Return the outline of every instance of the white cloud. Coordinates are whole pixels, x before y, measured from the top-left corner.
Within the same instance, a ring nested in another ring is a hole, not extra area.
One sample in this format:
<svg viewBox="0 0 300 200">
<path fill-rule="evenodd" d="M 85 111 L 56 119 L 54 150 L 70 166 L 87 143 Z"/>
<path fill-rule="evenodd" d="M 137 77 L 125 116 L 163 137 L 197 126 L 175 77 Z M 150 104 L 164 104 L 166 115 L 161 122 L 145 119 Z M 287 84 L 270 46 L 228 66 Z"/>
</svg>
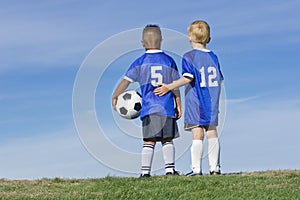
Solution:
<svg viewBox="0 0 300 200">
<path fill-rule="evenodd" d="M 102 39 L 104 34 L 99 33 L 99 30 L 95 30 L 93 26 L 93 21 L 87 24 L 83 19 L 76 14 L 75 10 L 61 12 L 70 5 L 65 2 L 58 2 L 46 3 L 44 2 L 40 4 L 26 3 L 26 5 L 21 4 L 17 4 L 12 7 L 10 4 L 3 5 L 2 8 L 4 10 L 1 15 L 1 28 L 0 47 L 1 53 L 0 57 L 1 61 L 0 71 L 5 71 L 13 69 L 21 69 L 35 67 L 74 66 L 78 66 L 91 49 L 96 45 L 96 42 Z M 55 14 L 62 13 L 59 15 Z"/>
<path fill-rule="evenodd" d="M 79 67 L 84 58 L 98 43 L 119 31 L 123 31 L 134 26 L 143 24 L 151 18 L 136 19 L 136 13 L 131 13 L 126 8 L 107 16 L 108 10 L 103 8 L 114 8 L 110 2 L 108 7 L 95 6 L 85 3 L 87 9 L 83 9 L 69 1 L 49 1 L 38 4 L 34 3 L 10 4 L 5 7 L 1 2 L 1 33 L 0 42 L 1 58 L 0 72 L 13 69 L 27 70 L 29 68 L 34 68 L 75 65 Z M 299 139 L 297 124 L 299 120 L 299 100 L 274 99 L 269 97 L 259 95 L 249 97 L 227 100 L 227 116 L 224 131 L 221 138 L 223 143 L 222 152 L 225 171 L 229 171 L 282 168 L 292 168 L 300 165 L 295 148 Z M 35 178 L 61 176 L 68 177 L 104 176 L 113 171 L 96 162 L 83 148 L 73 127 L 54 133 L 48 133 L 37 137 L 26 135 L 22 138 L 7 138 L 5 144 L 0 142 L 0 159 L 6 161 L 0 164 L 0 177 L 19 178 Z M 217 4 L 223 9 L 216 9 L 214 13 L 208 9 L 203 11 L 202 15 L 212 23 L 213 28 L 212 32 L 214 37 L 230 44 L 222 44 L 222 49 L 228 53 L 232 52 L 232 47 L 238 53 L 247 47 L 264 48 L 262 44 L 295 44 L 300 41 L 299 34 L 299 1 L 279 1 L 272 4 L 268 2 L 250 3 L 240 2 L 234 7 L 226 2 Z M 188 16 L 181 16 L 178 20 L 174 14 L 162 19 L 165 29 L 170 24 L 176 23 L 176 26 L 185 30 L 189 20 L 199 17 L 199 7 L 195 7 L 195 10 L 190 10 L 190 4 L 186 3 L 176 10 L 189 10 Z M 0 95 L 0 101 L 14 99 L 31 98 L 35 95 L 45 95 L 35 92 L 28 95 L 26 91 L 15 96 L 9 95 Z M 10 120 L 1 120 L 0 124 L 12 123 L 16 118 Z M 211 8 L 212 4 L 207 2 L 200 7 Z M 125 38 L 124 42 L 132 43 L 135 38 Z M 179 166 L 187 167 L 189 163 L 178 162 Z M 107 49 L 106 53 L 115 51 L 111 47 Z M 231 36 L 238 39 L 227 40 Z M 235 54 L 235 58 L 239 59 L 239 54 Z M 23 106 L 24 101 L 17 104 Z M 247 39 L 237 40 L 242 37 Z M 82 14 L 77 16 L 78 11 Z M 72 8 L 68 9 L 72 3 Z"/>
<path fill-rule="evenodd" d="M 226 103 L 231 104 L 241 103 L 245 102 L 259 98 L 259 96 L 251 96 L 253 97 L 248 97 L 233 99 L 226 99 Z"/>
<path fill-rule="evenodd" d="M 38 136 L 27 136 L 23 138 L 12 138 L 5 143 L 0 145 L 0 158 L 2 161 L 0 167 L 0 178 L 19 179 L 38 179 L 47 177 L 49 178 L 54 177 L 75 178 L 98 177 L 106 176 L 113 171 L 103 166 L 89 155 L 80 142 L 78 136 L 73 128 L 69 128 L 56 132 Z"/>
<path fill-rule="evenodd" d="M 228 172 L 251 171 L 273 169 L 294 169 L 300 166 L 300 161 L 298 155 L 298 142 L 300 138 L 297 124 L 300 117 L 300 100 L 289 100 L 267 101 L 264 99 L 253 97 L 231 102 L 228 104 L 226 122 L 221 137 L 221 159 L 222 169 L 224 173 Z M 33 136 L 27 135 L 22 138 L 11 138 L 4 143 L 0 143 L 0 158 L 2 161 L 0 167 L 0 177 L 14 179 L 35 179 L 47 177 L 83 178 L 90 177 L 103 177 L 110 175 L 132 176 L 132 174 L 126 174 L 118 172 L 106 167 L 97 161 L 86 151 L 81 143 L 77 134 L 73 127 L 68 127 L 62 130 L 37 136 Z M 188 171 L 189 165 L 189 149 L 176 163 L 177 169 L 182 172 Z M 203 170 L 207 174 L 207 158 L 204 159 Z M 125 137 L 122 141 L 122 145 L 127 145 L 131 146 L 132 142 L 127 142 Z"/>
<path fill-rule="evenodd" d="M 299 1 L 287 1 L 283 2 L 281 1 L 270 5 L 270 2 L 240 2 L 233 7 L 232 8 L 232 4 L 228 4 L 223 7 L 222 11 L 215 15 L 211 17 L 217 20 L 215 25 L 220 28 L 220 30 L 212 31 L 218 36 L 222 37 L 232 35 L 230 36 L 243 35 L 254 35 L 252 34 L 260 35 L 264 33 L 275 34 L 282 34 L 283 32 L 294 31 L 298 31 L 300 27 L 296 25 L 299 24 L 299 18 L 295 17 L 295 15 L 299 15 L 296 8 L 300 6 Z M 224 20 L 218 20 L 222 18 Z"/>
<path fill-rule="evenodd" d="M 122 10 L 119 15 L 108 11 L 113 8 L 121 10 L 113 5 L 117 2 L 103 3 L 70 3 L 70 1 L 50 1 L 52 2 L 35 3 L 31 2 L 27 3 L 7 4 L 2 4 L 1 27 L 1 35 L 0 39 L 1 49 L 1 71 L 12 69 L 24 69 L 24 67 L 62 66 L 79 65 L 84 58 L 88 53 L 97 43 L 118 32 L 135 27 L 148 18 L 132 23 L 126 23 L 132 19 L 137 18 L 128 11 Z M 224 38 L 240 36 L 257 36 L 268 35 L 268 37 L 259 39 L 256 43 L 265 44 L 274 44 L 275 38 L 277 45 L 279 41 L 282 44 L 299 42 L 300 38 L 298 33 L 299 27 L 299 15 L 296 9 L 300 6 L 298 1 L 287 1 L 272 4 L 261 2 L 251 3 L 239 2 L 233 8 L 231 4 L 218 2 L 218 5 L 223 9 L 217 9 L 217 12 L 211 12 L 204 9 L 212 7 L 210 3 L 202 4 L 190 11 L 188 16 L 192 17 L 197 14 L 200 6 L 203 10 L 203 16 L 212 21 L 213 31 L 213 37 L 218 38 Z M 171 16 L 166 22 L 166 17 L 160 20 L 165 22 L 164 28 L 168 28 L 168 24 L 173 24 L 173 21 L 178 21 L 175 16 Z M 181 23 L 176 26 L 186 28 L 188 21 L 180 21 Z M 121 18 L 127 21 L 122 21 L 115 27 L 113 23 L 120 20 L 119 16 L 128 16 Z M 190 4 L 183 4 L 180 8 L 185 10 L 190 9 Z M 289 35 L 278 40 L 278 35 Z M 126 4 L 117 6 L 130 6 Z M 108 17 L 111 21 L 106 21 Z M 122 23 L 122 27 L 118 26 Z"/>
<path fill-rule="evenodd" d="M 300 138 L 298 131 L 298 122 L 300 118 L 300 111 L 299 107 L 300 103 L 300 99 L 290 100 L 275 100 L 269 99 L 257 99 L 246 101 L 239 101 L 228 105 L 225 127 L 221 138 L 223 146 L 222 147 L 223 160 L 224 168 L 229 171 L 248 171 L 274 169 L 292 169 L 299 168 L 300 164 L 300 160 L 298 154 L 298 142 Z"/>
</svg>

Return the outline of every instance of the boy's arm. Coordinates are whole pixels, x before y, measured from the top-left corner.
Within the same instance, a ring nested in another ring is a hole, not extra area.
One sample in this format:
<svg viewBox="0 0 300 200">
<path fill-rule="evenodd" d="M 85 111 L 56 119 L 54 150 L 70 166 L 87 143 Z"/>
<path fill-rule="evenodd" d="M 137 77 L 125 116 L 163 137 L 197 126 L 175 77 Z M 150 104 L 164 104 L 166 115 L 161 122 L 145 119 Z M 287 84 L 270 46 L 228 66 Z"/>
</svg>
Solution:
<svg viewBox="0 0 300 200">
<path fill-rule="evenodd" d="M 169 84 L 160 84 L 160 87 L 156 88 L 154 91 L 155 94 L 159 96 L 162 96 L 169 92 L 169 91 L 174 89 L 177 88 L 178 88 L 186 84 L 191 82 L 193 80 L 185 77 L 182 77 Z"/>
<path fill-rule="evenodd" d="M 116 109 L 117 97 L 126 90 L 130 83 L 131 82 L 125 79 L 123 79 L 119 84 L 115 90 L 112 96 L 112 106 L 114 109 L 115 111 Z"/>
<path fill-rule="evenodd" d="M 179 119 L 182 115 L 181 107 L 181 103 L 180 90 L 178 89 L 174 89 L 173 91 L 175 98 L 176 109 L 175 107 L 176 111 L 176 118 Z"/>
</svg>

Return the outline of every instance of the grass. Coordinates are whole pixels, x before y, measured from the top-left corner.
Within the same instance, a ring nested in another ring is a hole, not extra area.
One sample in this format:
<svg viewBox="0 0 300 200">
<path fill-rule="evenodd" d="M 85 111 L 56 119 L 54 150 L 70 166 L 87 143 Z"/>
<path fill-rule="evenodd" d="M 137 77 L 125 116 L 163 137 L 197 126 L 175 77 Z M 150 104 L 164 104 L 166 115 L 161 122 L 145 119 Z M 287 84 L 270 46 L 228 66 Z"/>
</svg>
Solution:
<svg viewBox="0 0 300 200">
<path fill-rule="evenodd" d="M 187 199 L 253 199 L 257 200 L 264 199 L 300 199 L 300 170 L 286 170 L 284 171 L 269 171 L 215 176 L 205 175 L 197 177 L 173 176 L 155 176 L 146 179 L 134 178 L 109 177 L 96 179 L 63 179 L 57 178 L 53 179 L 29 180 L 12 180 L 0 179 L 0 199 L 111 199 L 115 200 L 120 199 L 178 199 L 182 200 Z"/>
</svg>

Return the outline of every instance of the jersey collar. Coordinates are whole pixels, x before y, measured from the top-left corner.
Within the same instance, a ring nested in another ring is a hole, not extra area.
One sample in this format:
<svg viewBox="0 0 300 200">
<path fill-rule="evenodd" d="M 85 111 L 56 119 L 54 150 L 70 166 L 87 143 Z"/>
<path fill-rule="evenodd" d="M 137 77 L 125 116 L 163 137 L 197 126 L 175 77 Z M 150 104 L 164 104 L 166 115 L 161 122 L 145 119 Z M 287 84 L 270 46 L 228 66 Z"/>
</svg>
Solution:
<svg viewBox="0 0 300 200">
<path fill-rule="evenodd" d="M 152 50 L 147 50 L 146 53 L 159 53 L 164 51 L 161 50 L 156 50 L 150 49 Z"/>
<path fill-rule="evenodd" d="M 195 50 L 199 50 L 205 52 L 211 52 L 211 50 L 206 49 L 194 48 Z"/>
</svg>

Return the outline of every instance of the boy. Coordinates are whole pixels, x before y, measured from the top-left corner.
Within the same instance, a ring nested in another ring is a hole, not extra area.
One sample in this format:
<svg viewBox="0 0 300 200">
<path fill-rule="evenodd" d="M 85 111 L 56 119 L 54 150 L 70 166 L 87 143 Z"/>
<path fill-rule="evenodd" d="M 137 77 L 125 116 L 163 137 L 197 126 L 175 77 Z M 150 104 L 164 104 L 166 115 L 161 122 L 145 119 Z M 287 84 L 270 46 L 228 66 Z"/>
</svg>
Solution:
<svg viewBox="0 0 300 200">
<path fill-rule="evenodd" d="M 157 141 L 161 141 L 165 166 L 166 175 L 179 175 L 175 170 L 175 151 L 173 141 L 173 139 L 179 136 L 176 118 L 181 118 L 181 106 L 179 90 L 175 90 L 162 97 L 156 96 L 153 91 L 163 82 L 170 83 L 179 78 L 178 70 L 174 60 L 169 56 L 160 50 L 162 39 L 160 27 L 156 25 L 148 25 L 143 29 L 142 40 L 142 44 L 146 51 L 147 52 L 133 62 L 126 73 L 123 80 L 120 82 L 112 96 L 112 105 L 115 110 L 115 108 L 118 96 L 127 89 L 128 85 L 132 82 L 137 82 L 140 84 L 142 96 L 142 108 L 140 116 L 142 121 L 143 137 L 144 142 L 142 152 L 142 170 L 141 177 L 150 177 L 151 168 L 155 145 Z M 175 97 L 175 105 L 174 105 L 174 95 Z"/>
<path fill-rule="evenodd" d="M 210 169 L 210 174 L 221 174 L 219 159 L 220 148 L 217 131 L 219 106 L 219 99 L 223 77 L 220 68 L 217 56 L 211 51 L 205 48 L 210 40 L 210 27 L 205 21 L 197 20 L 192 23 L 188 28 L 188 38 L 193 50 L 185 53 L 182 59 L 182 77 L 170 84 L 163 84 L 154 91 L 156 95 L 161 96 L 165 95 L 169 91 L 184 85 L 186 85 L 185 98 L 185 129 L 192 132 L 193 141 L 191 147 L 191 163 L 192 171 L 186 175 L 189 176 L 193 176 L 202 175 L 201 158 L 202 160 L 204 132 L 208 140 L 208 154 Z"/>
</svg>

